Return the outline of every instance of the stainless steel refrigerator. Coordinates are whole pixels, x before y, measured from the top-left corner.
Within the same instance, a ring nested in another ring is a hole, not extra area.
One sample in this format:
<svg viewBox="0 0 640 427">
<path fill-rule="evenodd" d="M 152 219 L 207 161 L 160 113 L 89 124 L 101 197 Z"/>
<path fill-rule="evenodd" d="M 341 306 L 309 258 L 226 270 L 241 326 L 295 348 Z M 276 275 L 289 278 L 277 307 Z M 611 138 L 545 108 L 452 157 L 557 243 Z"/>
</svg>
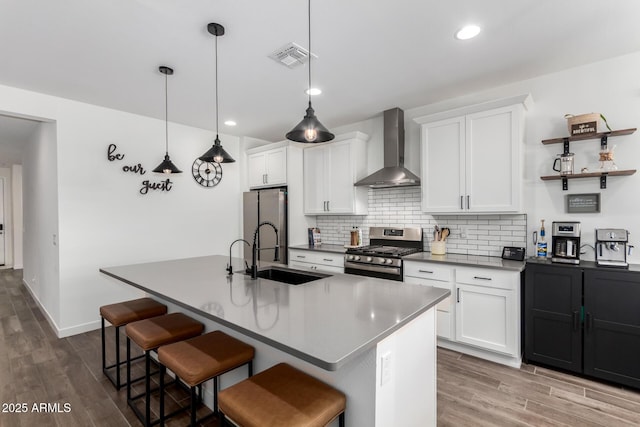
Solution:
<svg viewBox="0 0 640 427">
<path fill-rule="evenodd" d="M 243 238 L 252 244 L 254 233 L 259 224 L 265 221 L 273 223 L 278 230 L 278 242 L 276 242 L 276 235 L 272 227 L 264 225 L 259 229 L 257 238 L 258 260 L 273 262 L 275 254 L 275 246 L 279 244 L 279 263 L 288 264 L 287 202 L 287 193 L 286 188 L 274 188 L 272 189 L 255 190 L 243 193 L 243 214 L 244 226 Z M 252 258 L 252 248 L 245 245 L 245 259 L 250 266 Z"/>
</svg>

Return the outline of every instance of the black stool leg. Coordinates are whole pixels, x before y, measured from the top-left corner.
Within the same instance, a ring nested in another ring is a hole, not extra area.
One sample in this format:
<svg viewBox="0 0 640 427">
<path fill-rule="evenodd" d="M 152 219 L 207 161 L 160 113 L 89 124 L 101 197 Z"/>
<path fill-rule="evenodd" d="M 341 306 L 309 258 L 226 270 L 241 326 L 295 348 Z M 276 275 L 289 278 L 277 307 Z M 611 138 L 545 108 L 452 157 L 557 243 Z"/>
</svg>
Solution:
<svg viewBox="0 0 640 427">
<path fill-rule="evenodd" d="M 101 333 L 102 355 L 102 365 L 103 373 L 107 374 L 106 373 L 106 354 L 105 347 L 106 343 L 105 336 L 105 320 L 102 316 L 101 319 Z"/>
<path fill-rule="evenodd" d="M 131 353 L 131 344 L 130 339 L 131 338 L 127 337 L 126 342 L 126 355 L 127 377 L 127 401 L 129 402 L 131 399 Z"/>
<path fill-rule="evenodd" d="M 145 400 L 146 398 L 145 405 L 145 425 L 149 426 L 151 425 L 150 421 L 151 417 L 150 404 L 150 387 L 151 389 L 150 380 L 150 351 L 145 351 Z"/>
<path fill-rule="evenodd" d="M 190 422 L 190 426 L 192 427 L 196 427 L 196 414 L 197 404 L 196 387 L 191 387 L 190 392 L 191 390 L 191 407 Z"/>
<path fill-rule="evenodd" d="M 345 414 L 343 411 L 339 416 L 339 427 L 345 427 Z"/>
<path fill-rule="evenodd" d="M 117 374 L 116 383 L 116 389 L 120 390 L 121 384 L 121 379 L 120 374 L 121 376 L 120 366 L 121 362 L 120 361 L 120 345 L 119 347 L 120 341 L 120 328 L 119 326 L 115 328 L 116 351 L 116 376 Z"/>
<path fill-rule="evenodd" d="M 160 396 L 160 403 L 159 401 L 160 407 L 159 411 L 160 418 L 159 422 L 161 427 L 164 426 L 165 412 L 165 390 L 164 377 L 166 369 L 164 365 L 160 364 L 159 371 L 160 376 L 159 380 Z"/>
</svg>

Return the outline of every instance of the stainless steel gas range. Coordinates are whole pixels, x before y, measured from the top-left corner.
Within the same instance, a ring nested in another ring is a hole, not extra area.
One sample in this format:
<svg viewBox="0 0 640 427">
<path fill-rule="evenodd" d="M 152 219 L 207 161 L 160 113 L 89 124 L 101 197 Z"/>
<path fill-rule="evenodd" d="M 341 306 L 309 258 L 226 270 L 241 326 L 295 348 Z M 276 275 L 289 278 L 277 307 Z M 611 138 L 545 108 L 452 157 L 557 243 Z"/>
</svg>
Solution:
<svg viewBox="0 0 640 427">
<path fill-rule="evenodd" d="M 369 231 L 370 245 L 356 248 L 349 248 L 346 252 L 344 261 L 345 273 L 403 281 L 402 257 L 423 250 L 423 242 L 422 227 L 400 228 L 370 227 Z"/>
</svg>

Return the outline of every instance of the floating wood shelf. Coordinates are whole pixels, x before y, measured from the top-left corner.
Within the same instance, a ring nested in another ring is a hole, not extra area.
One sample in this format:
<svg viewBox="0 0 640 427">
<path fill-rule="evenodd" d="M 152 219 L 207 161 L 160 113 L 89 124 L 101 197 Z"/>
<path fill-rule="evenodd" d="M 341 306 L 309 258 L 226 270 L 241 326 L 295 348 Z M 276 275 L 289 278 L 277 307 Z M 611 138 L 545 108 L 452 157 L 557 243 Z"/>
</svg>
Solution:
<svg viewBox="0 0 640 427">
<path fill-rule="evenodd" d="M 600 188 L 605 190 L 606 186 L 606 180 L 607 176 L 626 176 L 635 174 L 637 170 L 617 170 L 598 172 L 582 173 L 565 175 L 561 175 L 541 176 L 541 180 L 562 180 L 563 190 L 568 190 L 568 185 L 567 180 L 572 179 L 587 178 L 596 177 L 600 178 Z"/>
<path fill-rule="evenodd" d="M 606 138 L 616 136 L 629 135 L 634 133 L 638 128 L 628 128 L 630 129 L 616 130 L 610 132 L 596 133 L 566 137 L 557 138 L 542 140 L 542 144 L 556 144 L 574 141 L 579 141 Z"/>
</svg>

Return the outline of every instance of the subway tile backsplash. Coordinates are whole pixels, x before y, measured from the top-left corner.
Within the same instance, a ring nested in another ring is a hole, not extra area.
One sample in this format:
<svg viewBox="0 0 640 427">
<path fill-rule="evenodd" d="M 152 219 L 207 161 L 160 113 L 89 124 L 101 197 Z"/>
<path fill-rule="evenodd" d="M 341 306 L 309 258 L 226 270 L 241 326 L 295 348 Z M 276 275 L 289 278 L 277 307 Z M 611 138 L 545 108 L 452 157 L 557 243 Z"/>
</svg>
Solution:
<svg viewBox="0 0 640 427">
<path fill-rule="evenodd" d="M 363 244 L 369 244 L 368 228 L 372 226 L 397 227 L 422 227 L 424 236 L 424 250 L 429 251 L 435 225 L 451 229 L 451 234 L 447 239 L 447 252 L 454 254 L 501 256 L 503 246 L 526 247 L 526 239 L 527 221 L 526 214 L 441 215 L 431 215 L 421 211 L 421 200 L 420 187 L 405 187 L 407 188 L 369 189 L 369 214 L 365 216 L 317 216 L 317 226 L 321 230 L 322 242 L 332 244 L 349 244 L 352 227 L 357 226 L 363 230 Z"/>
</svg>

